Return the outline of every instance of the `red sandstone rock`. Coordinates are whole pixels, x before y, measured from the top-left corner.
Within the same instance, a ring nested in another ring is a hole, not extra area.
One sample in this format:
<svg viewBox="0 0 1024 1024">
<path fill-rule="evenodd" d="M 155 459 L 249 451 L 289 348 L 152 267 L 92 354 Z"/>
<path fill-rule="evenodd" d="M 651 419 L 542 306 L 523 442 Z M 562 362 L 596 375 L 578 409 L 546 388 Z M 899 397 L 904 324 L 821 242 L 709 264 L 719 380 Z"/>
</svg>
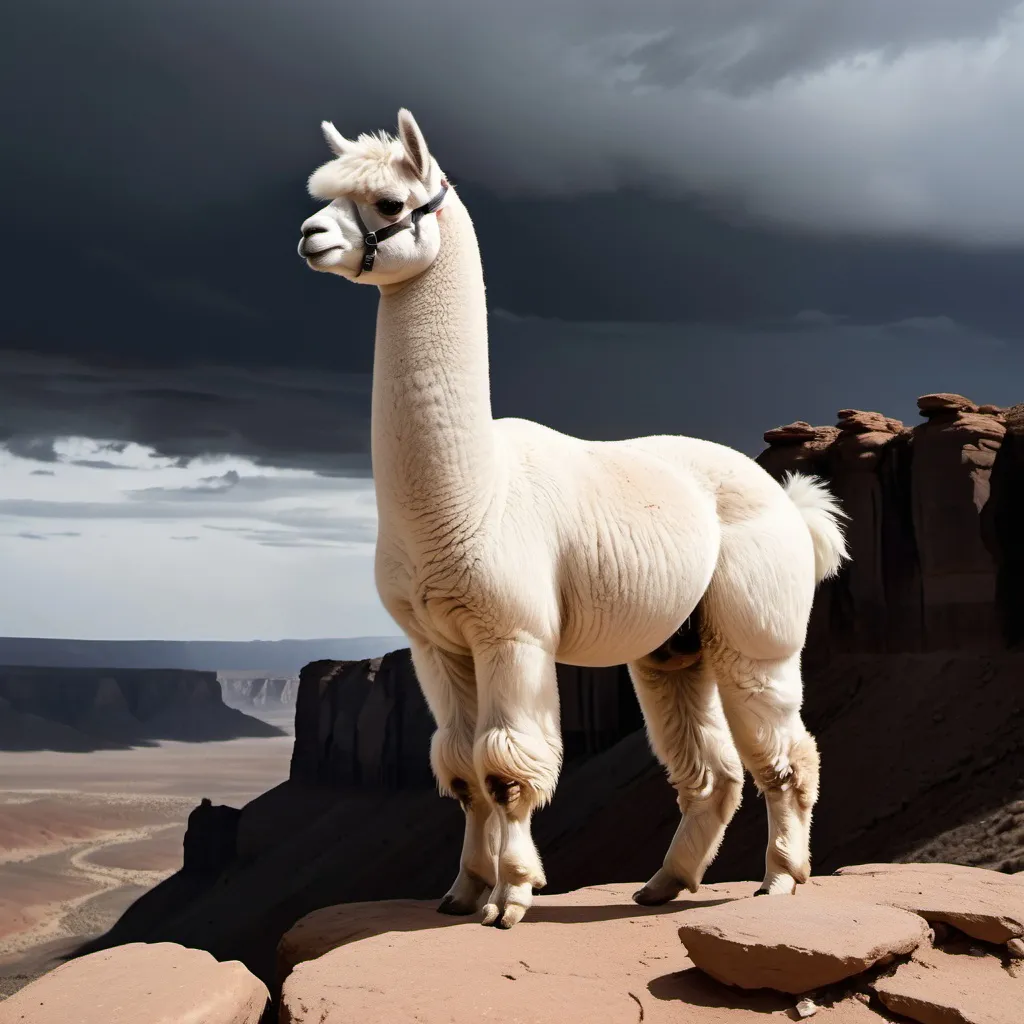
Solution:
<svg viewBox="0 0 1024 1024">
<path fill-rule="evenodd" d="M 717 980 L 746 989 L 768 988 L 798 995 L 852 977 L 888 957 L 909 954 L 928 938 L 928 928 L 922 917 L 880 904 L 821 897 L 802 891 L 793 897 L 753 897 L 688 913 L 679 933 L 691 961 Z"/>
<path fill-rule="evenodd" d="M 824 469 L 823 457 L 831 445 L 839 437 L 839 430 L 831 426 L 814 426 L 804 421 L 796 422 L 767 431 L 763 436 L 770 447 L 760 454 L 757 460 L 767 471 L 777 478 L 788 472 L 805 472 L 811 474 L 820 474 Z"/>
<path fill-rule="evenodd" d="M 983 404 L 978 407 L 978 412 L 983 414 L 995 416 L 1000 418 L 1004 417 L 1006 411 L 1004 408 L 991 404 Z"/>
<path fill-rule="evenodd" d="M 912 500 L 915 539 L 920 562 L 925 640 L 927 649 L 991 649 L 999 644 L 1000 628 L 995 604 L 996 566 L 984 542 L 980 514 L 989 498 L 989 476 L 1007 427 L 994 416 L 980 414 L 974 404 L 956 395 L 931 395 L 918 400 L 928 421 L 913 429 Z"/>
<path fill-rule="evenodd" d="M 902 421 L 887 417 L 878 412 L 848 409 L 838 411 L 838 429 L 843 432 L 856 433 L 869 433 L 898 434 L 906 430 Z"/>
<path fill-rule="evenodd" d="M 847 567 L 841 582 L 842 598 L 848 601 L 855 614 L 845 617 L 845 645 L 858 650 L 880 650 L 885 648 L 887 613 L 885 559 L 883 550 L 884 522 L 887 505 L 881 468 L 891 444 L 906 432 L 902 423 L 876 412 L 845 409 L 838 413 L 839 436 L 827 454 L 827 465 L 832 491 L 840 501 L 849 518 L 846 529 L 850 550 L 856 554 Z"/>
<path fill-rule="evenodd" d="M 238 961 L 219 963 L 209 953 L 171 943 L 132 943 L 71 960 L 25 987 L 0 1004 L 0 1024 L 201 1024 L 258 1024 L 269 999 L 268 989 Z"/>
<path fill-rule="evenodd" d="M 793 423 L 768 430 L 763 435 L 765 441 L 769 444 L 800 444 L 817 438 L 820 431 L 828 428 L 815 427 L 806 421 L 794 421 Z"/>
<path fill-rule="evenodd" d="M 1013 978 L 1005 971 L 997 957 L 956 955 L 930 948 L 922 948 L 909 963 L 900 965 L 891 976 L 876 980 L 871 986 L 887 1008 L 922 1024 L 1016 1024 L 1024 1018 L 1024 980 Z"/>
<path fill-rule="evenodd" d="M 922 415 L 926 416 L 954 414 L 958 412 L 964 412 L 977 413 L 979 410 L 977 405 L 963 396 L 949 393 L 937 393 L 919 397 L 917 403 Z"/>
<path fill-rule="evenodd" d="M 423 1024 L 545 1024 L 581 1021 L 597 1024 L 748 1024 L 791 1019 L 794 998 L 770 992 L 746 992 L 720 985 L 685 958 L 675 931 L 704 904 L 750 894 L 752 882 L 711 886 L 662 908 L 639 908 L 629 898 L 637 885 L 604 885 L 562 895 L 538 896 L 525 922 L 509 932 L 480 926 L 475 919 L 447 918 L 435 912 L 435 903 L 406 900 L 330 907 L 303 918 L 283 939 L 279 948 L 282 971 L 289 972 L 282 990 L 282 1024 L 386 1024 L 414 1020 Z M 821 1007 L 813 1018 L 816 1024 L 874 1024 L 884 1019 L 850 997 Z M 779 897 L 779 905 L 800 902 L 798 898 Z"/>
<path fill-rule="evenodd" d="M 1021 525 L 1024 521 L 1024 404 L 1018 404 L 1006 410 L 1001 418 L 1006 431 L 994 461 L 989 479 L 990 489 L 989 500 L 982 512 L 982 526 L 986 544 L 997 564 L 996 601 L 1004 642 L 1011 647 L 1024 646 L 1024 530 Z"/>
<path fill-rule="evenodd" d="M 798 472 L 828 477 L 828 454 L 841 432 L 834 426 L 813 426 L 805 421 L 796 422 L 767 431 L 763 436 L 769 446 L 757 458 L 757 462 L 775 478 L 781 480 L 785 474 Z M 823 658 L 830 648 L 830 631 L 832 588 L 827 584 L 817 592 L 808 632 L 808 647 Z"/>
<path fill-rule="evenodd" d="M 919 914 L 929 922 L 943 922 L 977 939 L 999 944 L 1024 935 L 1024 882 L 1022 878 L 984 869 L 950 864 L 915 863 L 911 864 L 866 864 L 842 868 L 835 875 L 813 878 L 809 887 L 824 899 L 870 899 Z"/>
</svg>

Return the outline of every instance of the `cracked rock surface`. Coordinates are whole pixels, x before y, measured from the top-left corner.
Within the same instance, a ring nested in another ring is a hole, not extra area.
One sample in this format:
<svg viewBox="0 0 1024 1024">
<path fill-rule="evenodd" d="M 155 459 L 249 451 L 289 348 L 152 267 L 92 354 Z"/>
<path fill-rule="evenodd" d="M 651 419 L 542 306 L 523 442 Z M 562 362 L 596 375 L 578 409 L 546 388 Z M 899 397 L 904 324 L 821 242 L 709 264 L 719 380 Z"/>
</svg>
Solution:
<svg viewBox="0 0 1024 1024">
<path fill-rule="evenodd" d="M 693 964 L 679 940 L 679 930 L 688 917 L 731 907 L 734 901 L 775 906 L 780 915 L 796 910 L 801 897 L 753 898 L 756 882 L 708 885 L 661 908 L 640 908 L 630 901 L 636 884 L 591 887 L 560 895 L 539 895 L 525 921 L 510 931 L 481 927 L 476 918 L 451 918 L 435 913 L 436 902 L 404 900 L 344 905 L 322 909 L 300 920 L 281 940 L 277 967 L 283 982 L 280 1017 L 282 1024 L 381 1024 L 410 1019 L 425 1024 L 476 1024 L 481 1021 L 513 1024 L 671 1022 L 691 1024 L 752 1024 L 795 1019 L 797 997 L 765 989 L 748 991 L 720 983 Z M 880 1003 L 869 1008 L 852 989 L 816 995 L 815 1024 L 872 1024 L 893 1019 Z M 921 919 L 887 907 L 868 907 L 899 919 L 911 949 L 928 931 Z"/>
<path fill-rule="evenodd" d="M 1010 1024 L 1024 1019 L 1024 980 L 1009 973 L 995 956 L 972 954 L 967 947 L 951 952 L 925 947 L 915 953 L 911 962 L 900 965 L 891 976 L 876 980 L 871 986 L 887 1009 L 924 1024 Z"/>
</svg>

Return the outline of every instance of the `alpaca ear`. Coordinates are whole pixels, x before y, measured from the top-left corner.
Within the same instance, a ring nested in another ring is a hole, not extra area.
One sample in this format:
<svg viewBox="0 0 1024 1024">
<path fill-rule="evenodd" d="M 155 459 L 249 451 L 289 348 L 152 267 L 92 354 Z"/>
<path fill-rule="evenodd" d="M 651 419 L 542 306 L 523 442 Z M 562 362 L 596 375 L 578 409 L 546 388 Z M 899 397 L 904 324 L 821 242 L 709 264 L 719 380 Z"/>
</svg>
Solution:
<svg viewBox="0 0 1024 1024">
<path fill-rule="evenodd" d="M 407 108 L 401 108 L 398 113 L 399 136 L 404 148 L 406 157 L 415 176 L 421 181 L 426 181 L 430 168 L 431 159 L 424 136 L 412 114 Z"/>
<path fill-rule="evenodd" d="M 336 156 L 342 156 L 351 150 L 352 143 L 343 136 L 335 127 L 332 122 L 326 120 L 321 122 L 321 127 L 323 134 L 328 146 Z"/>
</svg>

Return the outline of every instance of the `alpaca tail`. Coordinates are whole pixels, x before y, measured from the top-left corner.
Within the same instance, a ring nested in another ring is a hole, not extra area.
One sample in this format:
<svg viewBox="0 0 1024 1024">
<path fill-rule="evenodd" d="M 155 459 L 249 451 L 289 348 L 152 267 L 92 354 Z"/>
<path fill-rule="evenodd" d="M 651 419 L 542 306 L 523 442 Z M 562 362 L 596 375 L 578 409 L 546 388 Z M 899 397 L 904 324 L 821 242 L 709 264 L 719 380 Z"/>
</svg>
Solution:
<svg viewBox="0 0 1024 1024">
<path fill-rule="evenodd" d="M 837 574 L 843 564 L 849 557 L 842 521 L 848 518 L 835 497 L 818 477 L 788 472 L 782 479 L 783 489 L 801 513 L 811 535 L 814 551 L 816 582 L 820 582 Z"/>
</svg>

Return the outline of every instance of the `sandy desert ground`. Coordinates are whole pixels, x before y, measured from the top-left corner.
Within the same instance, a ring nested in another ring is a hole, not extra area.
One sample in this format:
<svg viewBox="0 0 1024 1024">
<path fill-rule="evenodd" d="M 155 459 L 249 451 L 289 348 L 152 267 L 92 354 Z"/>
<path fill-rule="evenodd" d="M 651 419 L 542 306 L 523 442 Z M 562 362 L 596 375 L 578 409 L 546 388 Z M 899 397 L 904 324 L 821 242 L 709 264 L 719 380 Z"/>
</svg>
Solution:
<svg viewBox="0 0 1024 1024">
<path fill-rule="evenodd" d="M 9 994 L 83 940 L 106 930 L 140 894 L 180 868 L 187 814 L 203 797 L 238 807 L 287 777 L 292 746 L 290 712 L 277 712 L 258 716 L 288 730 L 289 735 L 265 739 L 244 739 L 202 744 L 167 742 L 154 747 L 84 753 L 0 753 L 0 999 Z"/>
</svg>

